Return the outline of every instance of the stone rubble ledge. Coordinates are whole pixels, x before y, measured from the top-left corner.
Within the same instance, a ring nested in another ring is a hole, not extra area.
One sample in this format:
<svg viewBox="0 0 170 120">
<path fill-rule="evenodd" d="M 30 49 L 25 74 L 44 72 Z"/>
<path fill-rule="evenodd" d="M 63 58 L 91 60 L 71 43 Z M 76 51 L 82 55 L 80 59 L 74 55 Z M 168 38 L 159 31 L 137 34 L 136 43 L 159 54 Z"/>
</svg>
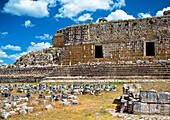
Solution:
<svg viewBox="0 0 170 120">
<path fill-rule="evenodd" d="M 148 79 L 142 78 L 144 77 L 139 78 L 139 75 L 137 79 L 129 79 L 123 78 L 125 79 L 121 78 L 123 79 L 111 79 L 107 77 L 47 77 L 43 80 L 40 82 L 45 83 L 52 82 L 50 83 L 57 82 L 117 82 L 132 83 L 137 83 L 142 82 L 140 83 L 151 82 L 170 82 L 170 79 Z"/>
</svg>

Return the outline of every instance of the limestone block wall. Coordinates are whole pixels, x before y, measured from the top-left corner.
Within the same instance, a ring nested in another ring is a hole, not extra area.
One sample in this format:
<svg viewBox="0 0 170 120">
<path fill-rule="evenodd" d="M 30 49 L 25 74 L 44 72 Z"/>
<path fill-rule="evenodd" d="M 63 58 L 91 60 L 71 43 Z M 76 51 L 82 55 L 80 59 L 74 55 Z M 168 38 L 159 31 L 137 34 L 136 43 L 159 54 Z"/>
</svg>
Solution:
<svg viewBox="0 0 170 120">
<path fill-rule="evenodd" d="M 6 82 L 34 82 L 41 81 L 44 77 L 53 72 L 53 67 L 31 67 L 27 68 L 0 68 L 0 81 L 1 83 Z"/>
<path fill-rule="evenodd" d="M 157 93 L 156 91 L 152 90 L 147 90 L 145 91 L 141 91 L 140 94 L 140 101 L 134 102 L 133 101 L 132 108 L 133 109 L 129 109 L 130 111 L 128 112 L 131 112 L 135 114 L 155 114 L 170 115 L 170 93 L 168 92 L 163 92 Z M 130 107 L 129 105 L 128 107 Z"/>
<path fill-rule="evenodd" d="M 63 43 L 64 52 L 63 55 L 62 64 L 69 65 L 80 63 L 110 61 L 114 62 L 129 61 L 135 62 L 138 60 L 150 60 L 148 61 L 157 60 L 166 60 L 170 59 L 170 16 L 163 16 L 161 17 L 155 17 L 151 18 L 139 19 L 119 21 L 112 21 L 104 23 L 90 23 L 86 25 L 81 25 L 68 27 L 63 29 L 59 30 L 53 39 L 53 47 L 57 46 L 62 47 L 60 43 Z M 149 42 L 153 42 L 154 46 L 153 50 L 155 54 L 152 56 L 147 56 L 146 54 L 147 50 L 146 45 Z M 98 45 L 102 46 L 103 57 L 99 59 L 95 57 L 96 52 L 95 51 L 95 46 L 100 46 Z"/>
</svg>

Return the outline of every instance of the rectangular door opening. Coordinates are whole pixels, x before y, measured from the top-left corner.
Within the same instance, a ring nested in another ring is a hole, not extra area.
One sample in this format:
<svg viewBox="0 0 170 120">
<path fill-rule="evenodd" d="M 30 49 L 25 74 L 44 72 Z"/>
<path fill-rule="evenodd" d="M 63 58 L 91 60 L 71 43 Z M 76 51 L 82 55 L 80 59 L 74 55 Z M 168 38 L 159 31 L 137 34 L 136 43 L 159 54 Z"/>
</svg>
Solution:
<svg viewBox="0 0 170 120">
<path fill-rule="evenodd" d="M 95 58 L 103 58 L 103 51 L 102 46 L 95 46 Z"/>
<path fill-rule="evenodd" d="M 146 42 L 146 56 L 155 56 L 155 42 Z"/>
</svg>

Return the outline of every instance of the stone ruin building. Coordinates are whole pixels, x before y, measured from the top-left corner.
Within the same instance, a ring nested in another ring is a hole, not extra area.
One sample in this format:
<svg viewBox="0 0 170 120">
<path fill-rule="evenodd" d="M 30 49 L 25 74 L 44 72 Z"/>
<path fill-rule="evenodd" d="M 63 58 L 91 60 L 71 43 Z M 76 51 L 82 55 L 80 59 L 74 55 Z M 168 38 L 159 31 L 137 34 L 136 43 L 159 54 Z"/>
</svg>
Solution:
<svg viewBox="0 0 170 120">
<path fill-rule="evenodd" d="M 125 62 L 136 63 L 136 61 L 140 60 L 144 61 L 145 60 L 152 62 L 156 60 L 166 60 L 170 59 L 170 20 L 170 16 L 164 16 L 162 17 L 156 17 L 143 19 L 139 19 L 119 21 L 115 21 L 95 23 L 90 22 L 89 24 L 73 26 L 58 30 L 53 39 L 53 47 L 60 47 L 64 49 L 63 57 L 61 63 L 65 65 L 72 65 L 80 63 L 97 62 L 117 62 L 115 63 Z"/>
<path fill-rule="evenodd" d="M 53 47 L 39 51 L 32 52 L 20 58 L 12 65 L 5 68 L 2 65 L 1 68 L 0 77 L 1 81 L 10 81 L 11 79 L 14 81 L 22 81 L 24 80 L 29 81 L 52 80 L 95 80 L 107 80 L 116 81 L 123 80 L 127 81 L 134 80 L 170 80 L 170 15 L 163 15 L 165 16 L 138 19 L 128 20 L 108 21 L 105 19 L 100 19 L 100 23 L 94 23 L 91 21 L 87 24 L 66 27 L 57 31 L 52 40 L 53 44 Z"/>
</svg>

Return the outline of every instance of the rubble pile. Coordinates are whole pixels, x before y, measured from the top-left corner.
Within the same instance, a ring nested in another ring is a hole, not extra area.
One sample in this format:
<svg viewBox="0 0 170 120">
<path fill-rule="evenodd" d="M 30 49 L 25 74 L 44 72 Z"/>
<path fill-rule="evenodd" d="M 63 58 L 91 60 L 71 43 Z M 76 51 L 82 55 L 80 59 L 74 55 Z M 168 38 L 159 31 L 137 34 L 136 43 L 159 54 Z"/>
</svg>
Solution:
<svg viewBox="0 0 170 120">
<path fill-rule="evenodd" d="M 45 49 L 37 51 L 30 52 L 27 54 L 19 58 L 14 64 L 14 66 L 20 66 L 24 67 L 33 66 L 38 66 L 38 65 L 42 66 L 50 64 L 55 64 L 60 61 L 61 52 L 62 52 L 61 48 L 47 48 L 49 49 Z"/>
<path fill-rule="evenodd" d="M 120 99 L 120 112 L 122 113 L 124 112 L 136 114 L 155 114 L 166 115 L 170 115 L 170 93 L 168 92 L 158 92 L 154 90 L 141 90 L 141 86 L 138 84 L 124 84 L 123 89 L 123 94 Z"/>
<path fill-rule="evenodd" d="M 54 106 L 52 106 L 51 102 L 60 102 L 64 106 L 68 106 L 75 105 L 79 104 L 78 97 L 74 95 L 88 94 L 95 95 L 101 95 L 102 90 L 103 91 L 116 91 L 117 88 L 116 85 L 110 84 L 89 84 L 81 83 L 77 84 L 73 83 L 75 84 L 56 84 L 52 85 L 48 84 L 15 84 L 1 85 L 0 88 L 0 94 L 1 92 L 0 99 L 0 114 L 2 119 L 6 119 L 11 117 L 12 115 L 16 114 L 20 114 L 22 115 L 34 112 L 38 112 L 34 110 L 37 105 L 45 104 L 42 108 L 47 110 L 52 108 L 53 110 Z"/>
</svg>

